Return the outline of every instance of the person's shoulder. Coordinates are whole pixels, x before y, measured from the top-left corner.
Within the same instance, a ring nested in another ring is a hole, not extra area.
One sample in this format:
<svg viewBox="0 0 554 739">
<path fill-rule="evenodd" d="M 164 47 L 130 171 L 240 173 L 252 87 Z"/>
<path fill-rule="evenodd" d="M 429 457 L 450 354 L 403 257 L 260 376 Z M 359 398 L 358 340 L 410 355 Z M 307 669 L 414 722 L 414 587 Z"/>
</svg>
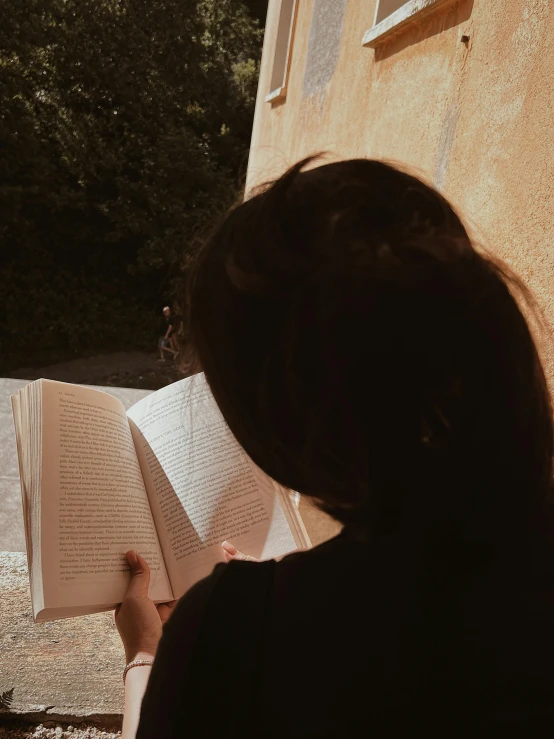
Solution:
<svg viewBox="0 0 554 739">
<path fill-rule="evenodd" d="M 164 633 L 182 629 L 183 621 L 192 629 L 198 628 L 219 581 L 226 569 L 226 565 L 222 563 L 215 566 L 211 574 L 199 581 L 188 590 L 179 600 L 171 617 L 164 628 Z"/>
<path fill-rule="evenodd" d="M 211 574 L 194 585 L 180 600 L 170 621 L 174 628 L 182 628 L 183 621 L 192 627 L 197 626 L 208 609 L 213 607 L 213 603 L 221 604 L 253 602 L 271 592 L 277 579 L 299 579 L 317 582 L 318 574 L 325 573 L 329 575 L 334 571 L 340 572 L 346 565 L 352 564 L 359 559 L 361 544 L 342 534 L 309 550 L 290 554 L 279 561 L 273 560 L 258 562 L 236 560 L 216 565 Z"/>
<path fill-rule="evenodd" d="M 367 551 L 368 544 L 350 537 L 343 532 L 337 536 L 310 549 L 289 555 L 276 564 L 275 587 L 282 599 L 298 598 L 303 601 L 307 599 L 317 601 L 328 596 L 333 592 L 340 593 L 346 592 L 361 576 L 368 560 Z"/>
<path fill-rule="evenodd" d="M 273 586 L 277 562 L 272 559 L 265 561 L 255 561 L 233 560 L 221 567 L 216 597 L 218 601 L 229 601 L 245 603 L 250 601 L 254 602 L 270 592 Z"/>
<path fill-rule="evenodd" d="M 309 570 L 313 568 L 327 567 L 330 562 L 334 561 L 354 558 L 358 557 L 361 549 L 368 545 L 367 544 L 356 540 L 349 536 L 343 531 L 336 536 L 310 549 L 297 552 L 291 554 L 282 559 L 278 564 L 280 569 L 304 569 Z"/>
<path fill-rule="evenodd" d="M 270 586 L 276 561 L 272 560 L 265 562 L 256 562 L 232 560 L 231 562 L 217 564 L 211 574 L 199 581 L 186 592 L 180 599 L 170 620 L 173 628 L 182 628 L 176 624 L 181 624 L 185 621 L 192 627 L 198 626 L 209 607 L 211 608 L 214 601 L 221 602 L 249 597 L 255 594 L 257 584 L 264 588 Z"/>
</svg>

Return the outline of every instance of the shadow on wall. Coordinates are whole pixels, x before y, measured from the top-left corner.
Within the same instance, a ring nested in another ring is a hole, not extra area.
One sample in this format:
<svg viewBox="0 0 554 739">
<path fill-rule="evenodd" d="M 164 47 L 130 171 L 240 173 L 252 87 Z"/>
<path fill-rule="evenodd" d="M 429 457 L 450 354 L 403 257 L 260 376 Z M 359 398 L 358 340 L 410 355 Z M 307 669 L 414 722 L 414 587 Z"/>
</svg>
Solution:
<svg viewBox="0 0 554 739">
<path fill-rule="evenodd" d="M 462 0 L 453 5 L 449 4 L 443 9 L 439 8 L 436 13 L 431 13 L 421 22 L 410 23 L 400 30 L 387 41 L 375 49 L 375 62 L 382 61 L 407 48 L 452 28 L 468 20 L 471 16 L 475 0 Z"/>
</svg>

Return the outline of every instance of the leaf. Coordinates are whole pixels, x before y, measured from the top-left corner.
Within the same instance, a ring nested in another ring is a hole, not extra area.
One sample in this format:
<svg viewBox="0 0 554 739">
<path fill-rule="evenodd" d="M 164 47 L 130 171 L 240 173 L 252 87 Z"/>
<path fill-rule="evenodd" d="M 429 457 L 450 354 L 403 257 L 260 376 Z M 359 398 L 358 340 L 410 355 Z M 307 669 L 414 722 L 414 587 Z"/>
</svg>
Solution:
<svg viewBox="0 0 554 739">
<path fill-rule="evenodd" d="M 0 694 L 0 709 L 6 710 L 10 710 L 13 701 L 14 687 Z"/>
</svg>

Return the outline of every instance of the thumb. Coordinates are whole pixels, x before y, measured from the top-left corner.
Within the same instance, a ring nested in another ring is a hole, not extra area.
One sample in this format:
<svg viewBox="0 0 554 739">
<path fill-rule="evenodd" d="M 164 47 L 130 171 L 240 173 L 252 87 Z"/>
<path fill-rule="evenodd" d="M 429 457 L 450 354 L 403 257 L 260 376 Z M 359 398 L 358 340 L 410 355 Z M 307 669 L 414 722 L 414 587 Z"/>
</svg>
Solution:
<svg viewBox="0 0 554 739">
<path fill-rule="evenodd" d="M 221 545 L 225 552 L 231 556 L 232 557 L 236 556 L 238 553 L 238 551 L 236 547 L 225 540 L 226 541 L 223 541 Z"/>
<path fill-rule="evenodd" d="M 144 597 L 148 597 L 148 592 L 150 580 L 150 570 L 146 561 L 134 550 L 131 550 L 126 553 L 126 557 L 131 569 L 131 579 L 127 591 L 126 596 Z"/>
<path fill-rule="evenodd" d="M 221 545 L 224 551 L 224 556 L 227 563 L 234 559 L 235 560 L 249 561 L 258 562 L 259 560 L 253 556 L 247 555 L 240 551 L 233 545 L 226 541 L 223 541 Z"/>
</svg>

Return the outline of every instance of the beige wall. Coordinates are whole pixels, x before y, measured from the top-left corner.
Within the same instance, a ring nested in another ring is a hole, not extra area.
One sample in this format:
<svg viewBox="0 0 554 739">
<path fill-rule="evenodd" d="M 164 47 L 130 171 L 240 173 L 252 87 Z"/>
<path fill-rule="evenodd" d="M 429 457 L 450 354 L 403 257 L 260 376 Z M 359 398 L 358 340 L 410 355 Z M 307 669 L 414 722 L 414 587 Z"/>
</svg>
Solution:
<svg viewBox="0 0 554 739">
<path fill-rule="evenodd" d="M 360 46 L 364 32 L 372 26 L 376 0 L 298 0 L 299 4 L 286 100 L 272 105 L 263 101 L 269 89 L 274 41 L 280 0 L 270 0 L 248 175 L 248 187 L 276 175 L 302 157 L 325 149 L 337 157 L 367 156 L 406 163 L 442 190 L 469 220 L 480 241 L 514 268 L 533 290 L 550 324 L 554 328 L 554 51 L 554 2 L 545 0 L 462 0 L 440 7 L 421 23 L 414 23 L 376 51 Z M 550 380 L 554 382 L 554 340 L 550 336 L 541 344 Z M 307 67 L 311 31 L 313 45 L 320 37 L 321 45 Z M 321 24 L 321 14 L 313 9 L 331 6 L 328 24 Z M 321 74 L 314 74 L 313 58 L 321 60 Z M 462 34 L 471 36 L 468 44 L 460 42 Z"/>
</svg>

